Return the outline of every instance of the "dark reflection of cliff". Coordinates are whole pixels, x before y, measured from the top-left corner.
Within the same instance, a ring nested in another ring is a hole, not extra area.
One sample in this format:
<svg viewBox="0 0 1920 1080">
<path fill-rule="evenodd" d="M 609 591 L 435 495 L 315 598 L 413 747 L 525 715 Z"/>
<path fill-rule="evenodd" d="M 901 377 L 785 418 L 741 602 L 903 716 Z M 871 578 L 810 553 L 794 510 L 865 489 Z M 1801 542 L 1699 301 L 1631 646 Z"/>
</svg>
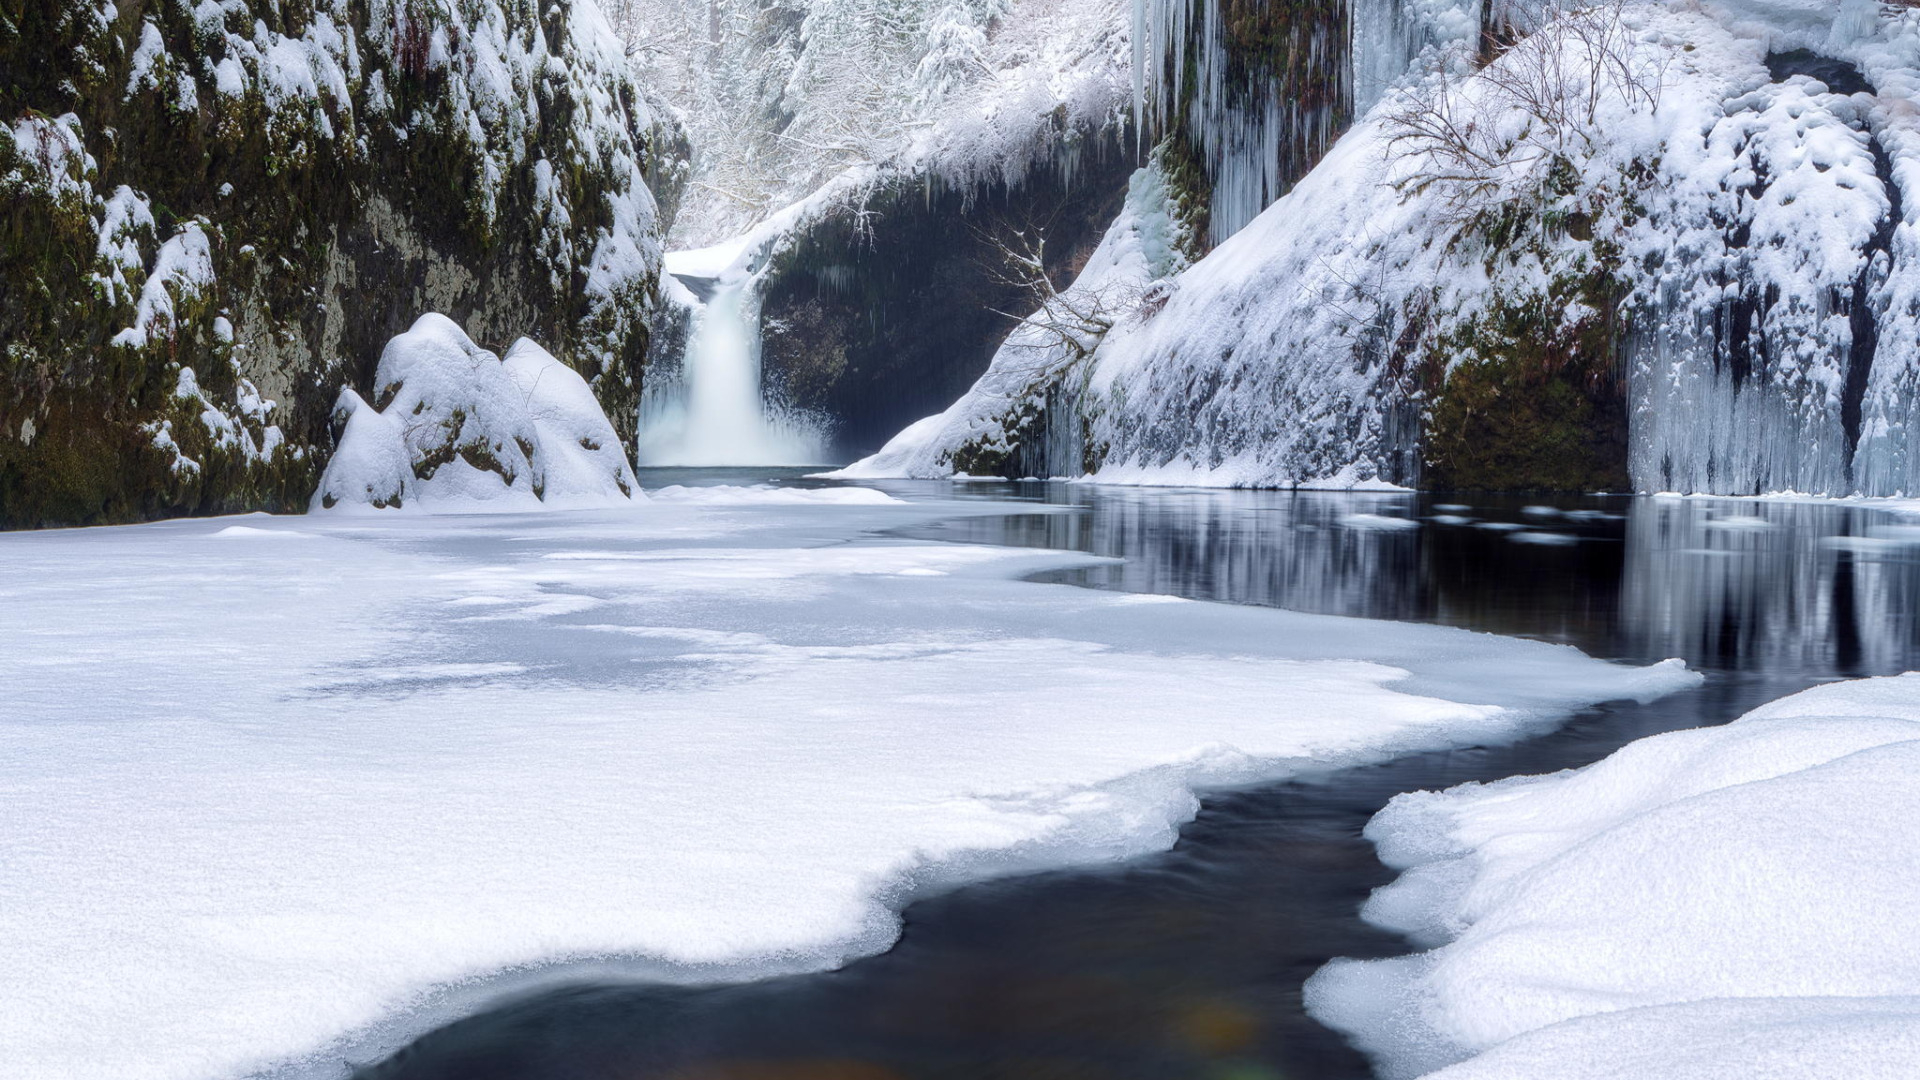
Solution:
<svg viewBox="0 0 1920 1080">
<path fill-rule="evenodd" d="M 1398 497 L 1291 498 L 1277 493 L 1227 492 L 1099 492 L 1054 485 L 1081 512 L 1043 514 L 965 523 L 962 527 L 983 530 L 974 539 L 1090 551 L 1128 559 L 1124 565 L 1056 575 L 1052 579 L 1140 591 L 1339 613 L 1365 612 L 1391 618 L 1426 619 L 1432 610 L 1431 592 L 1418 568 L 1421 545 L 1405 532 L 1342 527 L 1340 518 L 1358 514 L 1385 516 L 1402 513 L 1411 501 Z M 1010 531 L 1002 539 L 994 534 L 999 527 Z"/>
<path fill-rule="evenodd" d="M 1622 630 L 1634 653 L 1667 650 L 1704 666 L 1825 670 L 1841 677 L 1905 671 L 1920 644 L 1920 531 L 1867 511 L 1836 505 L 1671 500 L 1637 502 L 1629 524 L 1621 605 L 1630 614 Z"/>
<path fill-rule="evenodd" d="M 1116 489 L 1057 484 L 1021 484 L 1019 493 L 1066 510 L 953 522 L 922 534 L 978 542 L 1076 549 L 1125 559 L 1122 565 L 1052 575 L 1055 581 L 1346 615 L 1420 621 L 1568 642 L 1596 655 L 1646 661 L 1679 655 L 1700 668 L 1767 668 L 1844 675 L 1902 672 L 1920 645 L 1920 528 L 1899 525 L 1882 513 L 1844 505 L 1712 500 L 1595 498 L 1555 501 L 1550 514 L 1532 500 L 1479 498 L 1471 508 L 1439 507 L 1424 496 L 1394 494 Z M 1419 528 L 1395 530 L 1356 514 L 1417 520 Z M 1545 533 L 1572 543 L 1531 544 Z"/>
</svg>

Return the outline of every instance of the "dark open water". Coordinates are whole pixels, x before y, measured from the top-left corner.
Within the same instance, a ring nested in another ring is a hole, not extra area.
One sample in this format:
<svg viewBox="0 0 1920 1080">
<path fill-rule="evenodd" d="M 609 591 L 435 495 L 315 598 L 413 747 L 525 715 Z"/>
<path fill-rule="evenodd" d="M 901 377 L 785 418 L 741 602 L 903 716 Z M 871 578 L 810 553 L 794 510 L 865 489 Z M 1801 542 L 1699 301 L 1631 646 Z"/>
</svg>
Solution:
<svg viewBox="0 0 1920 1080">
<path fill-rule="evenodd" d="M 1404 944 L 1355 917 L 1369 890 L 1389 879 L 1359 832 L 1371 815 L 1398 792 L 1584 765 L 1647 733 L 1727 721 L 1764 702 L 1825 680 L 1920 668 L 1920 534 L 1871 511 L 1832 505 L 1596 497 L 1554 501 L 1478 498 L 1465 510 L 1428 497 L 1120 489 L 1030 483 L 887 485 L 891 490 L 1054 502 L 1073 511 L 966 519 L 913 532 L 933 539 L 1071 548 L 1126 558 L 1124 565 L 1051 576 L 1074 584 L 1362 616 L 1431 622 L 1567 642 L 1593 655 L 1642 664 L 1676 655 L 1709 674 L 1705 687 L 1645 706 L 1613 705 L 1584 712 L 1556 734 L 1518 744 L 1424 755 L 1310 781 L 1211 796 L 1172 852 L 1112 869 L 1050 873 L 971 886 L 911 905 L 895 949 L 832 972 L 705 989 L 588 984 L 509 1001 L 440 1029 L 363 1073 L 367 1080 L 1357 1080 L 1370 1075 L 1365 1061 L 1301 1012 L 1300 983 L 1330 957 L 1400 954 Z M 1356 529 L 1340 519 L 1355 513 L 1422 518 L 1419 530 Z M 644 484 L 762 480 L 764 472 L 648 475 Z"/>
</svg>

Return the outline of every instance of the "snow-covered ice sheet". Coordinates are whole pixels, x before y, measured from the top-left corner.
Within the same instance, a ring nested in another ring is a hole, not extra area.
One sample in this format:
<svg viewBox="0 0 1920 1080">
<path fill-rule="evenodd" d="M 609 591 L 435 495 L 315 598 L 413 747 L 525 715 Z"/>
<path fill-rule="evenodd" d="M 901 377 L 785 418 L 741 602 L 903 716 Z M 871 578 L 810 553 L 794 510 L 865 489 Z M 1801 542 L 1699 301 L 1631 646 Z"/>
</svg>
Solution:
<svg viewBox="0 0 1920 1080">
<path fill-rule="evenodd" d="M 887 540 L 877 530 L 1001 508 L 988 503 L 658 501 L 621 509 L 509 515 L 256 517 L 0 536 L 0 1021 L 7 1075 L 25 1080 L 205 1080 L 273 1069 L 329 1075 L 494 992 L 591 970 L 665 979 L 740 978 L 835 964 L 892 942 L 898 908 L 919 891 L 994 874 L 1163 850 L 1197 805 L 1192 791 L 1444 745 L 1516 737 L 1590 701 L 1669 693 L 1698 679 L 1674 664 L 1631 670 L 1562 647 L 1443 629 L 1119 595 L 1016 579 L 1087 555 Z"/>
<path fill-rule="evenodd" d="M 674 485 L 655 490 L 651 495 L 652 499 L 672 503 L 719 506 L 734 505 L 883 505 L 902 501 L 877 490 L 864 487 L 797 488 L 763 484 L 748 486 L 725 485 L 689 486 Z"/>
<path fill-rule="evenodd" d="M 1587 769 L 1400 796 L 1367 826 L 1383 860 L 1404 873 L 1367 903 L 1366 918 L 1437 949 L 1407 958 L 1331 964 L 1307 984 L 1309 1009 L 1374 1055 L 1385 1077 L 1409 1077 L 1470 1057 L 1439 1075 L 1451 1080 L 1632 1077 L 1909 1077 L 1920 1053 L 1920 846 L 1912 827 L 1920 802 L 1920 674 L 1822 686 L 1769 704 L 1728 725 L 1643 738 Z"/>
</svg>

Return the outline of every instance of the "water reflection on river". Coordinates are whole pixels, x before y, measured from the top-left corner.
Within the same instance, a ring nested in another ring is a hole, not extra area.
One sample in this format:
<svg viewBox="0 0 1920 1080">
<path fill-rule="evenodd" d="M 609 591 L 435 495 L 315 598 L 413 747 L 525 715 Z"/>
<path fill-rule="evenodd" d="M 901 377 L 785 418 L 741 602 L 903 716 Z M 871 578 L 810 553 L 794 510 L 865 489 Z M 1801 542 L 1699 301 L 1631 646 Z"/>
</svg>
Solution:
<svg viewBox="0 0 1920 1080">
<path fill-rule="evenodd" d="M 1859 505 L 1787 501 L 1598 497 L 1553 501 L 1485 496 L 1466 504 L 1400 494 L 1127 489 L 1048 483 L 1022 493 L 1067 511 L 963 520 L 915 531 L 915 535 L 953 540 L 1077 549 L 1126 559 L 1125 564 L 1051 575 L 1052 581 L 1373 618 L 1423 621 L 1567 642 L 1596 655 L 1643 662 L 1677 655 L 1703 668 L 1855 675 L 1904 671 L 1920 653 L 1920 529 Z M 1418 527 L 1392 528 L 1379 519 L 1404 519 Z"/>
<path fill-rule="evenodd" d="M 729 987 L 578 986 L 505 1003 L 428 1035 L 366 1076 L 398 1080 L 1362 1080 L 1367 1064 L 1300 1011 L 1299 983 L 1329 957 L 1392 955 L 1406 946 L 1354 917 L 1368 891 L 1389 879 L 1358 831 L 1396 792 L 1583 765 L 1644 734 L 1728 720 L 1758 704 L 1829 678 L 1901 672 L 1920 663 L 1920 529 L 1856 506 L 1761 501 L 1595 498 L 1553 501 L 1477 498 L 1468 505 L 1408 495 L 1144 490 L 1028 482 L 1020 485 L 887 485 L 903 494 L 1022 499 L 1048 505 L 1005 516 L 965 517 L 912 533 L 924 538 L 1079 549 L 1126 559 L 1120 564 L 1053 575 L 1076 584 L 1367 617 L 1417 620 L 1567 642 L 1596 655 L 1641 663 L 1677 655 L 1710 673 L 1705 687 L 1645 706 L 1617 704 L 1583 712 L 1559 732 L 1519 744 L 1419 755 L 1382 766 L 1210 797 L 1173 852 L 1108 870 L 1061 872 L 966 887 L 910 906 L 902 939 L 892 951 L 828 973 Z M 645 484 L 761 479 L 737 473 L 644 478 Z"/>
</svg>

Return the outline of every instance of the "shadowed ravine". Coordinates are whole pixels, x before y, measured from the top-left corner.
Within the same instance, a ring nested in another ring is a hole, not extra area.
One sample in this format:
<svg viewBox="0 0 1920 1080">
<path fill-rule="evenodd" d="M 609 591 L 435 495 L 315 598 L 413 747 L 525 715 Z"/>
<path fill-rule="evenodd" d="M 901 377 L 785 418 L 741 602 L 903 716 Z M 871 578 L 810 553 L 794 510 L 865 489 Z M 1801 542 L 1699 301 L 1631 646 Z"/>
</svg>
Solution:
<svg viewBox="0 0 1920 1080">
<path fill-rule="evenodd" d="M 1059 576 L 1079 584 L 1457 625 L 1569 642 L 1591 653 L 1639 663 L 1679 654 L 1710 675 L 1704 687 L 1645 706 L 1613 705 L 1583 712 L 1556 733 L 1515 745 L 1440 753 L 1253 790 L 1212 794 L 1171 852 L 1110 869 L 1051 873 L 974 885 L 912 904 L 895 948 L 833 972 L 706 989 L 584 984 L 506 1002 L 435 1031 L 360 1075 L 381 1080 L 680 1078 L 684 1080 L 987 1080 L 1361 1078 L 1367 1063 L 1301 1012 L 1300 983 L 1331 956 L 1394 955 L 1404 944 L 1356 917 L 1369 890 L 1389 879 L 1359 830 L 1394 793 L 1586 764 L 1647 733 L 1730 720 L 1758 704 L 1830 678 L 1904 670 L 1920 657 L 1913 611 L 1920 608 L 1920 548 L 1878 544 L 1864 535 L 1885 518 L 1836 505 L 1613 499 L 1568 500 L 1578 520 L 1493 500 L 1454 514 L 1581 537 L 1565 547 L 1513 542 L 1509 531 L 1429 522 L 1416 531 L 1361 530 L 1339 523 L 1349 513 L 1433 515 L 1429 500 L 1403 496 L 1120 490 L 1029 484 L 967 486 L 962 493 L 1076 504 L 1080 511 L 964 520 L 918 533 L 939 539 L 1071 547 L 1127 557 L 1126 565 Z M 647 486 L 700 476 L 642 477 Z M 900 494 L 948 487 L 901 485 Z"/>
</svg>

